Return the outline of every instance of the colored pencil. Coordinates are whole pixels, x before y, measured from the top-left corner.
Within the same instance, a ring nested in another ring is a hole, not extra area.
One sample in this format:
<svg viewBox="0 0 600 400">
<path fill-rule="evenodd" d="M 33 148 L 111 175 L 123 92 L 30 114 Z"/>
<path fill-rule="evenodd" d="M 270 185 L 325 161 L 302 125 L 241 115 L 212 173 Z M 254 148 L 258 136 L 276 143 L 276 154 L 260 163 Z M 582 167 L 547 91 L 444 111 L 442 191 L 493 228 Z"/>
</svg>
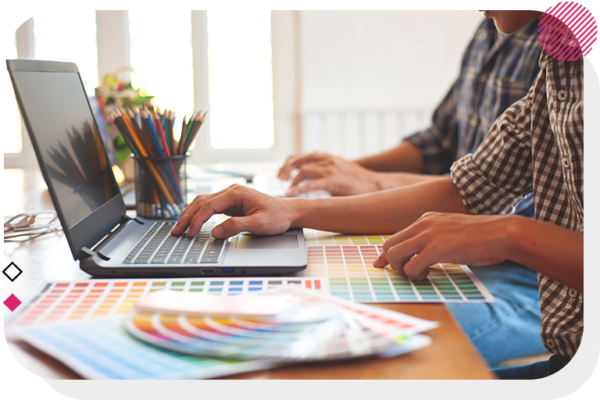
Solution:
<svg viewBox="0 0 600 400">
<path fill-rule="evenodd" d="M 200 116 L 198 116 L 197 120 L 194 125 L 192 131 L 188 137 L 184 146 L 184 155 L 188 150 L 192 143 L 195 138 L 195 137 L 202 125 L 205 119 L 206 115 L 206 111 Z"/>
<path fill-rule="evenodd" d="M 195 112 L 197 113 L 194 113 L 188 122 L 188 125 L 186 131 L 185 137 L 183 141 L 184 147 L 183 145 L 182 150 L 181 154 L 184 154 L 183 148 L 184 148 L 189 136 L 198 117 L 198 113 L 200 112 Z"/>
<path fill-rule="evenodd" d="M 179 215 L 185 205 L 185 201 L 182 191 L 178 170 L 181 160 L 170 158 L 186 154 L 194 140 L 206 117 L 206 112 L 195 111 L 188 120 L 184 115 L 181 127 L 181 133 L 178 141 L 174 135 L 176 114 L 173 110 L 150 107 L 141 107 L 135 106 L 130 109 L 117 108 L 111 112 L 111 118 L 134 155 L 138 158 L 137 163 L 140 173 L 143 172 L 146 176 L 140 191 L 136 193 L 137 209 L 140 215 L 152 217 L 170 217 Z M 56 159 L 56 163 L 66 174 L 56 171 L 55 175 L 61 174 L 60 179 L 67 181 L 73 180 L 78 182 L 81 178 L 82 173 L 87 176 L 89 171 L 73 171 L 73 159 L 69 160 L 70 155 L 62 149 L 50 155 Z M 70 145 L 87 149 L 88 136 L 74 135 Z M 78 157 L 82 155 L 97 158 L 98 154 L 88 154 L 84 151 L 77 153 Z M 157 159 L 147 159 L 151 157 L 160 157 Z"/>
<path fill-rule="evenodd" d="M 167 149 L 169 150 L 169 154 L 172 154 L 172 149 L 171 140 L 169 132 L 169 126 L 168 117 L 170 113 L 170 111 L 166 109 L 162 116 L 161 121 L 161 125 L 163 133 L 165 138 L 166 144 Z"/>
<path fill-rule="evenodd" d="M 148 131 L 153 144 L 159 155 L 157 156 L 164 157 L 165 155 L 159 140 L 158 135 L 155 128 L 151 118 L 149 112 L 145 110 L 141 110 L 142 121 L 146 127 Z"/>
<path fill-rule="evenodd" d="M 153 164 L 146 160 L 149 169 L 152 175 L 170 204 L 176 204 L 173 199 L 161 177 Z M 148 157 L 148 154 L 140 142 L 133 133 L 134 129 L 126 114 L 120 116 L 125 123 L 126 127 L 136 144 L 140 152 L 142 157 Z"/>
<path fill-rule="evenodd" d="M 171 156 L 166 140 L 165 134 L 160 123 L 158 116 L 155 115 L 156 122 L 156 126 L 158 131 L 158 135 L 163 145 L 166 156 L 169 157 Z M 174 183 L 179 194 L 180 192 L 180 186 L 179 181 L 176 170 L 171 159 L 169 158 L 168 163 L 172 172 L 174 180 Z"/>
<path fill-rule="evenodd" d="M 185 131 L 186 133 L 188 123 L 186 121 L 186 116 L 184 115 L 182 126 L 182 130 L 181 133 L 177 146 L 176 154 L 181 155 L 182 153 L 183 148 L 183 144 L 185 137 Z"/>
<path fill-rule="evenodd" d="M 174 125 L 176 116 L 176 111 L 175 113 L 174 111 L 169 113 L 169 133 L 171 141 L 171 154 L 175 155 L 175 151 L 176 147 L 175 146 L 174 129 Z"/>
<path fill-rule="evenodd" d="M 142 119 L 146 124 L 154 142 L 160 157 L 165 157 L 165 153 L 162 148 L 161 140 L 152 120 L 152 114 L 146 110 L 142 110 Z M 177 196 L 181 203 L 183 201 L 179 187 L 178 181 L 173 164 L 172 164 L 171 160 L 168 160 L 173 174 L 172 176 L 168 173 L 166 173 L 168 179 L 175 189 L 174 192 Z M 161 169 L 162 172 L 165 169 Z"/>
</svg>

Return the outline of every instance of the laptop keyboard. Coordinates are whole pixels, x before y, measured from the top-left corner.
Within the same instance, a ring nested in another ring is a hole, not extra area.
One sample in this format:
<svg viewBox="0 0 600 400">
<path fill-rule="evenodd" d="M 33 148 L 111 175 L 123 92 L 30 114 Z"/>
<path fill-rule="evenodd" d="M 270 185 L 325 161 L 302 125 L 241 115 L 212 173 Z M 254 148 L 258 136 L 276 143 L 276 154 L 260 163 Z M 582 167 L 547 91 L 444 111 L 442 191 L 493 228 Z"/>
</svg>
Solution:
<svg viewBox="0 0 600 400">
<path fill-rule="evenodd" d="M 199 232 L 194 238 L 188 238 L 185 234 L 181 236 L 174 236 L 170 233 L 176 222 L 166 221 L 168 222 L 155 222 L 124 260 L 123 264 L 217 264 L 225 246 L 226 240 L 212 237 L 211 232 L 215 223 L 205 223 Z"/>
</svg>

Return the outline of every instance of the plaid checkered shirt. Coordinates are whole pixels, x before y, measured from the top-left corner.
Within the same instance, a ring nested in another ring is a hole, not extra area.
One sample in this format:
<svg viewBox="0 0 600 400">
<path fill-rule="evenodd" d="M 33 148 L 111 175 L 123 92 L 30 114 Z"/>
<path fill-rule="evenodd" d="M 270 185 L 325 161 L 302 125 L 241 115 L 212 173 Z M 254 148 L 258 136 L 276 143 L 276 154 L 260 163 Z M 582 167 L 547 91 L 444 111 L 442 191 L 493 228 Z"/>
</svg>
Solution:
<svg viewBox="0 0 600 400">
<path fill-rule="evenodd" d="M 539 63 L 541 70 L 535 83 L 524 98 L 511 105 L 494 123 L 490 131 L 474 154 L 462 157 L 451 166 L 451 176 L 461 195 L 463 202 L 471 214 L 498 214 L 522 195 L 533 191 L 535 215 L 536 220 L 550 222 L 564 228 L 583 233 L 583 61 L 583 57 L 576 61 L 559 61 L 542 52 Z M 538 272 L 542 320 L 541 335 L 545 347 L 552 353 L 572 357 L 578 349 L 583 331 L 583 296 L 575 290 Z"/>
<path fill-rule="evenodd" d="M 431 127 L 405 138 L 420 149 L 423 156 L 425 174 L 446 174 L 454 161 L 464 155 L 475 151 L 496 119 L 510 105 L 525 95 L 533 83 L 539 71 L 538 62 L 541 50 L 537 32 L 538 19 L 512 35 L 505 35 L 498 32 L 492 19 L 485 19 L 477 30 L 463 57 L 459 77 L 434 113 Z"/>
</svg>

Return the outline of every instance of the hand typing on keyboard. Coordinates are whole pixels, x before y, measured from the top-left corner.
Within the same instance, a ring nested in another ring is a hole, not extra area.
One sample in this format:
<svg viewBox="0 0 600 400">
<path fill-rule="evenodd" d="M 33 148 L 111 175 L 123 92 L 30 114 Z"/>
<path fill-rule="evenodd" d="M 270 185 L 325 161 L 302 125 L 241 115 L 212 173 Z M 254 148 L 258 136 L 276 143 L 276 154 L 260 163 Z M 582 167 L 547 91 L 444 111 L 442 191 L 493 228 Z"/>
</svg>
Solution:
<svg viewBox="0 0 600 400">
<path fill-rule="evenodd" d="M 224 239 L 217 239 L 211 236 L 211 231 L 214 226 L 213 222 L 204 225 L 200 231 L 195 237 L 181 236 L 174 236 L 169 234 L 174 226 L 174 222 L 166 221 L 168 222 L 155 222 L 145 235 L 135 246 L 122 263 L 127 264 L 207 264 L 218 263 L 225 243 Z"/>
<path fill-rule="evenodd" d="M 213 214 L 223 213 L 232 217 L 228 219 L 213 229 L 212 233 L 215 238 L 224 238 L 232 236 L 244 231 L 248 231 L 258 235 L 272 235 L 282 233 L 289 229 L 296 218 L 296 214 L 290 203 L 294 199 L 280 199 L 260 193 L 255 190 L 239 185 L 233 185 L 220 192 L 208 195 L 199 195 L 193 201 L 183 212 L 179 220 L 172 231 L 172 235 L 181 235 L 185 233 L 189 237 L 194 237 Z"/>
<path fill-rule="evenodd" d="M 316 193 L 326 193 L 336 196 L 343 196 L 356 195 L 374 192 L 382 189 L 378 183 L 379 178 L 378 174 L 361 166 L 357 163 L 348 161 L 340 157 L 336 157 L 325 153 L 314 153 L 306 155 L 295 155 L 288 158 L 278 173 L 278 178 L 285 180 L 290 179 L 292 170 L 299 170 L 285 194 L 290 197 L 305 195 L 309 198 L 323 197 Z"/>
</svg>

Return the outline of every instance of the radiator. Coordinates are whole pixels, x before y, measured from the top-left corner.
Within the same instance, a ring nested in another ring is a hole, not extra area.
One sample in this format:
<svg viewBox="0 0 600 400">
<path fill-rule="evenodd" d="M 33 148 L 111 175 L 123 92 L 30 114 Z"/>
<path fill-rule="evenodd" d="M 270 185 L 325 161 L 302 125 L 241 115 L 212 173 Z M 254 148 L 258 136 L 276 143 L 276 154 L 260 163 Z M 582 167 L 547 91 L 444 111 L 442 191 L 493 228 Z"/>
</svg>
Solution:
<svg viewBox="0 0 600 400">
<path fill-rule="evenodd" d="M 403 138 L 419 130 L 429 126 L 432 112 L 430 108 L 422 109 L 384 110 L 350 111 L 308 111 L 301 114 L 301 130 L 302 134 L 301 149 L 304 154 L 316 151 L 325 152 L 343 157 L 347 159 L 356 159 L 382 151 L 398 145 Z"/>
</svg>

